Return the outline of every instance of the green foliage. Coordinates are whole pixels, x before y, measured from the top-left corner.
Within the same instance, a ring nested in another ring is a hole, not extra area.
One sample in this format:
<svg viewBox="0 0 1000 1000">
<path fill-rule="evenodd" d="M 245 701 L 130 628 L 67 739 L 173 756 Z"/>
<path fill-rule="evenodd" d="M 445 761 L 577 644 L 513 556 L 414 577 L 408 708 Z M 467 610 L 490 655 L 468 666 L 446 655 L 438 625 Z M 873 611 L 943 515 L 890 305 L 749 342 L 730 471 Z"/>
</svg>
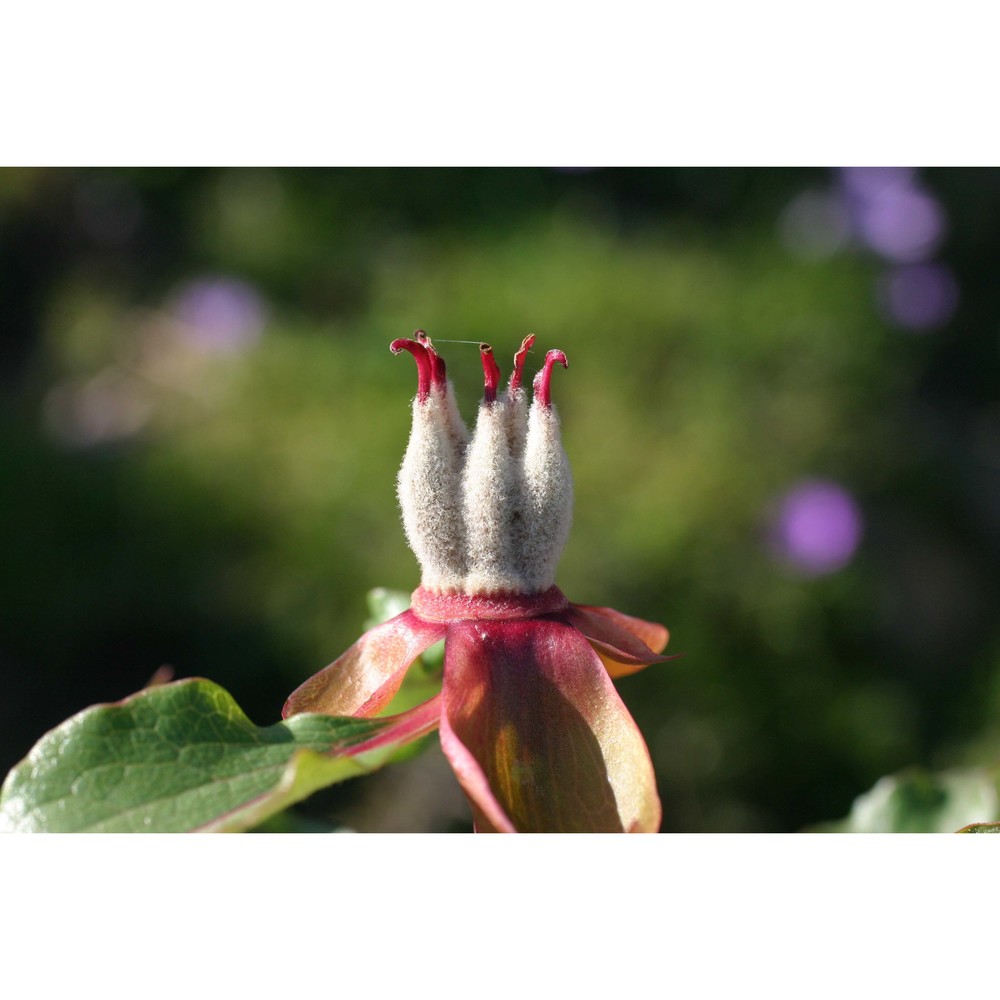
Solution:
<svg viewBox="0 0 1000 1000">
<path fill-rule="evenodd" d="M 10 772 L 0 793 L 0 832 L 235 832 L 249 829 L 323 787 L 375 769 L 388 760 L 397 746 L 386 746 L 354 756 L 353 749 L 386 729 L 382 720 L 303 715 L 265 728 L 254 726 L 226 691 L 208 680 L 192 679 L 150 688 L 117 704 L 94 706 L 68 720 L 42 738 L 25 760 Z"/>
<path fill-rule="evenodd" d="M 839 822 L 824 824 L 815 828 L 816 832 L 870 833 L 949 833 L 965 827 L 962 832 L 998 832 L 990 829 L 968 829 L 969 824 L 979 827 L 993 826 L 989 821 L 1000 819 L 1000 804 L 998 800 L 997 773 L 983 769 L 956 770 L 935 774 L 919 769 L 911 769 L 896 775 L 884 777 L 869 791 L 856 799 L 848 816 Z"/>
</svg>

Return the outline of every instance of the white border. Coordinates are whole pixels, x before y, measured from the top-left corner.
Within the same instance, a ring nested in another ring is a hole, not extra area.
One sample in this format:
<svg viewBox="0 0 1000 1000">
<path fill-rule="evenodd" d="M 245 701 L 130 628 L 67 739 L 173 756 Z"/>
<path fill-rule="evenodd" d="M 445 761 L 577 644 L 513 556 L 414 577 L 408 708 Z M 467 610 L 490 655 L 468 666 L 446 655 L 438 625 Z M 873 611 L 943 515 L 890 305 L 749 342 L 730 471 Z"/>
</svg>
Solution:
<svg viewBox="0 0 1000 1000">
<path fill-rule="evenodd" d="M 747 995 L 831 997 L 881 995 L 978 993 L 989 980 L 995 943 L 989 909 L 995 848 L 988 837 L 779 835 L 527 837 L 313 835 L 309 836 L 10 836 L 0 839 L 4 874 L 4 937 L 8 969 L 30 973 L 47 994 L 63 988 L 78 993 L 99 982 L 102 996 L 234 995 L 247 986 L 251 995 L 340 994 L 587 996 L 684 995 Z"/>
<path fill-rule="evenodd" d="M 925 165 L 997 163 L 992 39 L 979 4 L 954 0 L 944 12 L 886 0 L 842 0 L 837 5 L 713 0 L 682 8 L 623 0 L 612 7 L 551 0 L 515 0 L 503 5 L 375 0 L 360 6 L 287 0 L 280 5 L 197 0 L 145 5 L 104 0 L 83 4 L 41 0 L 5 11 L 0 86 L 5 97 L 0 162 L 9 165 L 296 165 L 621 165 L 921 163 Z"/>
</svg>

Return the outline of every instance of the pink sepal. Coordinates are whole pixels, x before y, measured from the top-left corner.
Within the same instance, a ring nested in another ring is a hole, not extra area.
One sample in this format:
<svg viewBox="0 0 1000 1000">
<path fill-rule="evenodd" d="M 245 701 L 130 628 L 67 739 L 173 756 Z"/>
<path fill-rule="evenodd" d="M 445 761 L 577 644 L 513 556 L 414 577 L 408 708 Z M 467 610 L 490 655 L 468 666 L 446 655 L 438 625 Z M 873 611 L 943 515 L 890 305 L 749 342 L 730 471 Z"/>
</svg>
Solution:
<svg viewBox="0 0 1000 1000">
<path fill-rule="evenodd" d="M 663 626 L 627 615 L 610 608 L 572 605 L 560 615 L 578 630 L 594 647 L 601 656 L 613 677 L 625 676 L 653 663 L 665 662 L 677 657 L 658 655 L 665 646 L 670 635 Z"/>
<path fill-rule="evenodd" d="M 409 666 L 435 642 L 444 637 L 447 628 L 443 623 L 425 622 L 409 610 L 368 631 L 338 659 L 311 677 L 295 690 L 285 703 L 282 714 L 283 718 L 307 712 L 344 716 L 348 715 L 369 716 L 377 714 L 397 691 Z"/>
<path fill-rule="evenodd" d="M 375 736 L 340 753 L 352 756 L 357 756 L 382 749 L 387 746 L 400 746 L 428 734 L 438 727 L 441 708 L 441 698 L 439 694 L 409 710 L 394 716 L 383 717 L 386 727 Z"/>
</svg>

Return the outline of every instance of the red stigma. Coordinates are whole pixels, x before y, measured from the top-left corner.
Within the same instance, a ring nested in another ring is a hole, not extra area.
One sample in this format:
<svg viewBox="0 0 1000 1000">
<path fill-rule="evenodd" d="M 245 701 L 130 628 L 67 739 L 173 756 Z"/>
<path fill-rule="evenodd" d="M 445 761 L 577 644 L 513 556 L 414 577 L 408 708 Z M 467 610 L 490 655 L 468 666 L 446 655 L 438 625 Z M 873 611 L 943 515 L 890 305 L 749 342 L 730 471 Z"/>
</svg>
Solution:
<svg viewBox="0 0 1000 1000">
<path fill-rule="evenodd" d="M 564 368 L 568 368 L 568 362 L 564 353 L 559 350 L 549 350 L 546 355 L 543 368 L 535 377 L 533 384 L 534 398 L 540 405 L 547 408 L 551 406 L 550 387 L 552 368 L 556 363 L 561 364 Z"/>
<path fill-rule="evenodd" d="M 444 360 L 437 352 L 430 338 L 423 329 L 417 329 L 413 335 L 420 344 L 426 349 L 430 365 L 430 380 L 431 386 L 444 392 L 446 387 L 446 368 Z"/>
<path fill-rule="evenodd" d="M 523 340 L 521 345 L 514 357 L 514 366 L 509 380 L 508 391 L 512 392 L 520 388 L 525 363 L 527 355 L 535 340 L 535 334 L 528 334 Z"/>
<path fill-rule="evenodd" d="M 484 375 L 484 401 L 489 404 L 495 401 L 497 393 L 497 388 L 501 375 L 499 368 L 493 354 L 493 349 L 489 344 L 481 343 L 480 349 Z"/>
<path fill-rule="evenodd" d="M 404 350 L 410 353 L 416 362 L 418 375 L 418 386 L 417 397 L 419 402 L 425 402 L 429 394 L 431 382 L 431 360 L 425 347 L 416 341 L 404 338 L 395 340 L 390 344 L 390 349 L 393 354 L 398 354 Z"/>
</svg>

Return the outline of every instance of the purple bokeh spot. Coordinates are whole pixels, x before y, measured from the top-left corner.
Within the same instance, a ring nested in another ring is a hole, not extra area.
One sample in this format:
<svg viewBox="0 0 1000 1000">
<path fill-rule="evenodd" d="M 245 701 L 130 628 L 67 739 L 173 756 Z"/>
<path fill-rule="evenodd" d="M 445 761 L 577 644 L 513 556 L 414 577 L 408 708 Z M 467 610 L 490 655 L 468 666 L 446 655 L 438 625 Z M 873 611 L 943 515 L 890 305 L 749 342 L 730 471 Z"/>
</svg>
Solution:
<svg viewBox="0 0 1000 1000">
<path fill-rule="evenodd" d="M 944 215 L 937 201 L 923 191 L 901 188 L 891 188 L 862 208 L 858 219 L 861 236 L 870 247 L 887 259 L 899 262 L 910 262 L 922 260 L 933 254 L 939 245 L 944 234 Z"/>
<path fill-rule="evenodd" d="M 910 168 L 846 168 L 840 172 L 841 186 L 849 209 L 854 231 L 861 241 L 884 258 L 897 263 L 911 263 L 925 260 L 934 254 L 944 238 L 946 227 L 945 214 L 939 202 L 919 184 L 914 170 Z"/>
<path fill-rule="evenodd" d="M 770 546 L 775 556 L 802 575 L 817 576 L 835 572 L 850 562 L 861 540 L 863 525 L 860 509 L 851 495 L 835 482 L 817 479 L 799 482 L 781 498 L 771 525 Z"/>
<path fill-rule="evenodd" d="M 890 189 L 908 187 L 914 182 L 915 169 L 907 167 L 853 167 L 841 169 L 840 174 L 844 186 L 848 195 L 865 200 L 874 200 Z"/>
<path fill-rule="evenodd" d="M 266 322 L 266 309 L 260 296 L 251 285 L 238 279 L 223 277 L 198 279 L 182 287 L 174 298 L 172 312 L 185 328 L 185 334 L 192 345 L 207 352 L 230 352 L 249 348 L 261 338 Z"/>
<path fill-rule="evenodd" d="M 880 298 L 882 307 L 888 319 L 899 327 L 919 332 L 935 329 L 947 323 L 955 312 L 959 297 L 958 285 L 950 270 L 942 264 L 917 264 L 893 268 L 880 282 Z"/>
</svg>

